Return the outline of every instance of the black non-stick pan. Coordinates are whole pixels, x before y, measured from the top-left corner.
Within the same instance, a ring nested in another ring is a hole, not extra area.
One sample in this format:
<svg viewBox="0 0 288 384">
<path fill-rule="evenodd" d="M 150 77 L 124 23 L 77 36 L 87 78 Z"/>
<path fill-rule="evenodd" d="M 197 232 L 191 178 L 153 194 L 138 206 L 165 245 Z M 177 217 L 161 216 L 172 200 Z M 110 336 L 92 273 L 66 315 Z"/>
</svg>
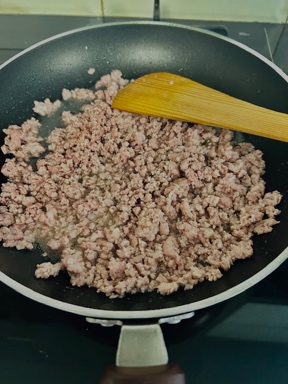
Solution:
<svg viewBox="0 0 288 384">
<path fill-rule="evenodd" d="M 288 77 L 272 63 L 256 52 L 234 41 L 207 31 L 165 23 L 140 22 L 136 23 L 107 24 L 76 30 L 56 36 L 33 46 L 7 62 L 0 67 L 0 129 L 6 128 L 10 124 L 20 124 L 32 115 L 33 100 L 42 100 L 48 97 L 54 100 L 60 97 L 62 88 L 91 87 L 100 76 L 108 73 L 114 69 L 120 69 L 126 78 L 135 78 L 147 73 L 158 71 L 166 71 L 182 75 L 241 99 L 281 112 L 288 112 Z M 277 268 L 288 257 L 288 144 L 277 141 L 246 135 L 245 140 L 250 142 L 263 151 L 266 164 L 266 191 L 278 190 L 284 195 L 280 207 L 282 212 L 279 217 L 280 222 L 271 233 L 255 237 L 254 242 L 254 254 L 252 258 L 235 262 L 234 266 L 219 280 L 213 283 L 204 282 L 189 291 L 182 290 L 164 297 L 154 293 L 138 294 L 112 300 L 88 288 L 79 288 L 70 286 L 68 277 L 64 274 L 47 280 L 39 280 L 34 277 L 35 266 L 43 259 L 38 251 L 19 251 L 0 246 L 0 279 L 15 290 L 42 303 L 91 318 L 138 321 L 152 319 L 155 323 L 159 319 L 188 313 L 214 304 L 234 296 L 255 284 Z M 86 71 L 91 67 L 97 69 L 92 77 Z M 0 166 L 4 163 L 5 157 L 0 153 Z M 1 130 L 0 142 L 4 141 L 4 135 Z"/>
</svg>

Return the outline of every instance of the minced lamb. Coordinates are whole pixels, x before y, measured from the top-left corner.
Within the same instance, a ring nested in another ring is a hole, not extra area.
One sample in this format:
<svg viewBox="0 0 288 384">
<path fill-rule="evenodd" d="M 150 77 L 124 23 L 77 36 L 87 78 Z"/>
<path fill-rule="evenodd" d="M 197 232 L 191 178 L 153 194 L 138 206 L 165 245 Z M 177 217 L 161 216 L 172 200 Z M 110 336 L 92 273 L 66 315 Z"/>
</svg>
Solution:
<svg viewBox="0 0 288 384">
<path fill-rule="evenodd" d="M 59 262 L 45 261 L 37 266 L 35 274 L 37 278 L 48 278 L 66 270 L 73 285 L 92 287 L 110 297 L 122 297 L 126 294 L 156 290 L 161 294 L 170 294 L 182 287 L 187 290 L 203 280 L 215 281 L 232 266 L 235 260 L 249 258 L 253 252 L 253 234 L 269 233 L 277 222 L 276 217 L 280 212 L 276 207 L 282 198 L 278 191 L 265 193 L 264 171 L 265 167 L 261 152 L 248 143 L 234 144 L 232 131 L 215 129 L 206 126 L 121 112 L 110 106 L 116 94 L 128 81 L 123 79 L 120 71 L 114 71 L 98 80 L 95 90 L 63 90 L 63 99 L 77 98 L 86 100 L 79 113 L 62 112 L 63 127 L 55 127 L 46 138 L 38 134 L 42 123 L 33 117 L 19 126 L 13 125 L 4 130 L 6 136 L 2 152 L 14 156 L 6 160 L 1 172 L 9 179 L 2 186 L 0 198 L 0 238 L 4 246 L 31 249 L 40 244 L 45 252 L 59 255 Z M 60 100 L 54 103 L 47 99 L 40 103 L 35 102 L 35 111 L 43 116 L 54 112 L 61 104 Z"/>
</svg>

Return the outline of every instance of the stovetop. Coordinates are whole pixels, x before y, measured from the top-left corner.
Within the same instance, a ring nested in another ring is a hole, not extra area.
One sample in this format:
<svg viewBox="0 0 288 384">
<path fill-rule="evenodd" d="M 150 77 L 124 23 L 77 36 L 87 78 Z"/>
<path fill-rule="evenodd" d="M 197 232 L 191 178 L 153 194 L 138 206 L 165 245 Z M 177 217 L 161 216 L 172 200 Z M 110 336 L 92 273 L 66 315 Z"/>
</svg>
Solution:
<svg viewBox="0 0 288 384">
<path fill-rule="evenodd" d="M 164 324 L 162 328 L 167 345 L 170 360 L 178 363 L 186 373 L 187 384 L 271 384 L 288 383 L 288 260 L 264 280 L 238 296 L 211 308 L 198 311 L 193 318 L 174 325 Z M 119 327 L 107 328 L 87 323 L 83 317 L 68 313 L 42 305 L 24 297 L 0 283 L 0 383 L 7 384 L 61 384 L 98 383 L 99 378 L 106 365 L 114 362 L 119 332 Z M 77 17 L 37 16 L 18 16 L 0 15 L 0 63 L 32 44 L 45 38 L 67 30 L 89 25 L 124 20 Z M 180 21 L 185 24 L 210 29 L 244 43 L 260 52 L 288 73 L 288 29 L 286 25 L 274 24 L 193 21 Z"/>
</svg>

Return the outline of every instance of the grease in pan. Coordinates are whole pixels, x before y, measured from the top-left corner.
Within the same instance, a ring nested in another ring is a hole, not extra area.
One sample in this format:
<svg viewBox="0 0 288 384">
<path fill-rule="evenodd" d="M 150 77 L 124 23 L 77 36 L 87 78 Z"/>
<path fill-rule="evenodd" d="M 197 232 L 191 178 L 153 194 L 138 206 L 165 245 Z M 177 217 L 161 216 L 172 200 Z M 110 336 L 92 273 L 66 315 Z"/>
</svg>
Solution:
<svg viewBox="0 0 288 384">
<path fill-rule="evenodd" d="M 117 91 L 128 82 L 121 77 L 120 71 L 114 71 L 96 83 L 96 91 L 87 90 L 63 91 L 63 99 L 81 99 L 84 103 L 80 114 L 60 110 L 63 126 L 55 127 L 47 137 L 41 137 L 41 123 L 33 118 L 20 126 L 11 126 L 5 130 L 6 136 L 3 152 L 15 156 L 7 160 L 1 171 L 8 177 L 8 183 L 2 185 L 1 199 L 0 236 L 4 246 L 31 249 L 39 243 L 45 253 L 58 255 L 59 261 L 53 264 L 49 261 L 37 266 L 36 276 L 44 278 L 55 276 L 63 269 L 69 273 L 73 285 L 88 285 L 112 298 L 130 293 L 156 290 L 162 294 L 170 294 L 179 288 L 190 289 L 196 284 L 206 279 L 213 281 L 221 277 L 223 272 L 229 269 L 235 260 L 250 257 L 253 252 L 252 235 L 270 232 L 280 211 L 274 207 L 282 200 L 278 191 L 265 193 L 264 171 L 265 167 L 261 152 L 248 143 L 234 144 L 232 132 L 213 129 L 209 127 L 134 115 L 111 109 L 111 103 Z M 54 112 L 60 105 L 48 101 L 36 104 L 35 111 L 43 115 Z M 53 114 L 46 119 L 53 120 Z"/>
</svg>

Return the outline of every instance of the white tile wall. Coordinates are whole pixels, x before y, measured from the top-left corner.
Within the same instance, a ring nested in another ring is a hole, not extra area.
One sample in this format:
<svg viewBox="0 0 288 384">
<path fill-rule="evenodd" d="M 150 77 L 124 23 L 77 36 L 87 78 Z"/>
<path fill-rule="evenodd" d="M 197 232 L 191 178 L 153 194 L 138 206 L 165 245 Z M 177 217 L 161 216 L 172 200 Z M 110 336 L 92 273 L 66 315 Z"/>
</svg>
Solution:
<svg viewBox="0 0 288 384">
<path fill-rule="evenodd" d="M 249 21 L 268 22 L 286 22 L 288 13 L 288 0 L 161 0 L 161 17 L 166 18 L 209 20 Z"/>
<path fill-rule="evenodd" d="M 127 17 L 148 18 L 152 18 L 153 16 L 154 4 L 154 0 L 103 0 L 103 7 L 104 15 L 109 17 Z"/>
<path fill-rule="evenodd" d="M 58 15 L 93 16 L 102 16 L 102 11 L 101 0 L 0 0 L 0 14 L 37 14 Z"/>
<path fill-rule="evenodd" d="M 161 17 L 167 19 L 172 18 L 176 19 L 213 20 L 246 21 L 273 22 L 280 23 L 287 22 L 288 12 L 288 0 L 161 0 Z M 0 0 L 0 14 L 39 14 L 93 16 L 101 16 L 103 15 L 113 17 L 127 17 L 152 18 L 153 12 L 153 0 Z"/>
</svg>

